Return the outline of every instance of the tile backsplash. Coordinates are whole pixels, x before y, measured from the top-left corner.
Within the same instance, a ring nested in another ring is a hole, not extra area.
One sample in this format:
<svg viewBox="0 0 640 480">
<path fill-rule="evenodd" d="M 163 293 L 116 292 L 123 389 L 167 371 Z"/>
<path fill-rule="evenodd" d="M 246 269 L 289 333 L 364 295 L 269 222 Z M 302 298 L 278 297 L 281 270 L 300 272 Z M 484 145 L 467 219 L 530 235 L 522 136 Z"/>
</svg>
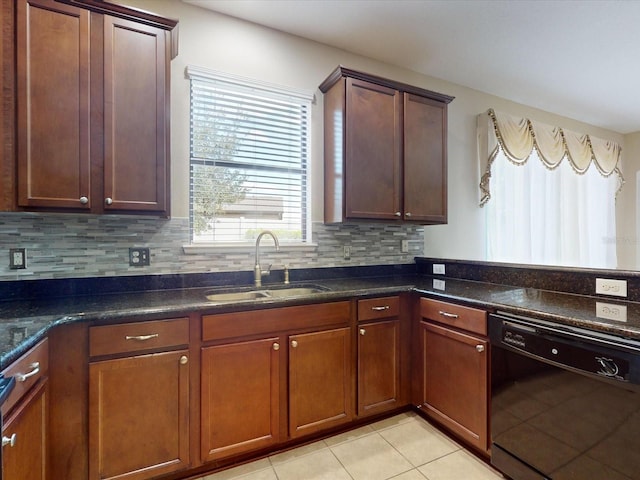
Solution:
<svg viewBox="0 0 640 480">
<path fill-rule="evenodd" d="M 187 218 L 162 219 L 136 216 L 90 215 L 43 213 L 0 213 L 0 281 L 165 274 L 242 271 L 253 270 L 254 249 L 199 253 L 185 253 L 183 247 L 189 243 L 189 223 Z M 423 255 L 423 227 L 418 225 L 355 224 L 349 225 L 325 225 L 319 222 L 313 224 L 312 246 L 299 249 L 283 249 L 278 254 L 266 242 L 261 248 L 261 260 L 266 264 L 272 263 L 275 270 L 286 263 L 291 269 L 322 267 L 378 265 L 413 263 L 414 257 Z M 151 256 L 151 265 L 146 267 L 129 267 L 129 247 L 149 247 Z M 9 270 L 9 252 L 10 248 L 26 248 L 27 269 Z M 409 249 L 408 253 L 401 253 L 401 240 L 408 240 Z M 351 248 L 351 259 L 344 259 L 344 245 Z"/>
</svg>

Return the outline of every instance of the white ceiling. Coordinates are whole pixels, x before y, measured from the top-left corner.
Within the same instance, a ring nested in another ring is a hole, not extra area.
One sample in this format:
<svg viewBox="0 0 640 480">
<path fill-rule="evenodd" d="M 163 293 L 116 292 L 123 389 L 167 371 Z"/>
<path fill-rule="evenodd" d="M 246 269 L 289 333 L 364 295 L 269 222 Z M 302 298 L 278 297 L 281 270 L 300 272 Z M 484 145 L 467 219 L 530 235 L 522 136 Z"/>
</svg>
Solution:
<svg viewBox="0 0 640 480">
<path fill-rule="evenodd" d="M 183 0 L 190 3 L 428 75 L 621 133 L 640 132 L 640 0 Z"/>
</svg>

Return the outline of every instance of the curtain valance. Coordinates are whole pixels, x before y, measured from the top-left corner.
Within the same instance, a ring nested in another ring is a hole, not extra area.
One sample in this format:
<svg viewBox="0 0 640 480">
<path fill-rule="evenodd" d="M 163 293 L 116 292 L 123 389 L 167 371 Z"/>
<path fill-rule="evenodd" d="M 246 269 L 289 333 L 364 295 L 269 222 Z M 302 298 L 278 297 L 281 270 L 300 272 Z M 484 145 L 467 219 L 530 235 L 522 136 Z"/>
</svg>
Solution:
<svg viewBox="0 0 640 480">
<path fill-rule="evenodd" d="M 490 188 L 491 166 L 500 150 L 513 163 L 522 165 L 526 162 L 534 149 L 545 166 L 550 169 L 555 169 L 565 157 L 577 174 L 585 173 L 592 162 L 603 177 L 617 174 L 619 183 L 618 192 L 624 183 L 619 163 L 622 149 L 618 143 L 579 133 L 523 118 L 516 117 L 490 109 L 478 117 L 478 152 L 481 169 L 480 189 L 481 193 L 480 206 L 484 205 L 490 198 Z"/>
</svg>

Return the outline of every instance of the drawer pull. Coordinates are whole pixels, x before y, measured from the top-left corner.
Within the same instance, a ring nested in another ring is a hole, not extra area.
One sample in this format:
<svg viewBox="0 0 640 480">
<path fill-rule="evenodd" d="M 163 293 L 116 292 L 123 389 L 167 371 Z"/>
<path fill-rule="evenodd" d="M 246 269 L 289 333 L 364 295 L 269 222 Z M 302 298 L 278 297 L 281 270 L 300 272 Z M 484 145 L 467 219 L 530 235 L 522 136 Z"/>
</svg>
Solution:
<svg viewBox="0 0 640 480">
<path fill-rule="evenodd" d="M 179 363 L 182 365 L 186 365 L 188 362 L 188 357 L 184 355 L 180 357 Z"/>
<path fill-rule="evenodd" d="M 273 343 L 272 347 L 274 351 L 278 351 L 280 348 L 280 347 L 279 343 L 275 342 L 276 343 Z"/>
<path fill-rule="evenodd" d="M 390 309 L 390 306 L 388 305 L 384 305 L 386 306 L 375 306 L 371 308 L 374 311 L 384 311 Z"/>
<path fill-rule="evenodd" d="M 298 342 L 296 340 L 292 340 L 294 341 L 291 341 L 291 345 L 293 348 L 297 348 L 298 346 Z"/>
<path fill-rule="evenodd" d="M 366 334 L 366 330 L 364 328 L 360 328 L 362 329 L 359 329 L 359 333 L 362 337 L 363 336 Z"/>
<path fill-rule="evenodd" d="M 36 375 L 40 372 L 40 366 L 39 362 L 35 362 L 30 365 L 31 370 L 29 373 L 21 374 L 19 373 L 15 375 L 16 381 L 21 382 L 25 382 L 27 379 Z"/>
<path fill-rule="evenodd" d="M 125 336 L 125 339 L 128 340 L 144 341 L 159 337 L 159 334 L 150 334 L 148 335 L 128 336 L 130 335 Z"/>
<path fill-rule="evenodd" d="M 442 316 L 449 318 L 456 319 L 460 317 L 456 314 L 453 314 L 448 312 L 442 311 L 437 312 Z"/>
<path fill-rule="evenodd" d="M 485 348 L 483 345 L 476 345 L 476 347 L 475 347 L 477 351 L 477 352 L 481 353 L 484 352 Z"/>
<path fill-rule="evenodd" d="M 2 439 L 2 444 L 1 442 L 2 447 L 7 446 L 7 445 L 11 447 L 15 446 L 17 438 L 17 437 L 16 433 L 14 433 L 9 437 L 3 436 Z"/>
</svg>

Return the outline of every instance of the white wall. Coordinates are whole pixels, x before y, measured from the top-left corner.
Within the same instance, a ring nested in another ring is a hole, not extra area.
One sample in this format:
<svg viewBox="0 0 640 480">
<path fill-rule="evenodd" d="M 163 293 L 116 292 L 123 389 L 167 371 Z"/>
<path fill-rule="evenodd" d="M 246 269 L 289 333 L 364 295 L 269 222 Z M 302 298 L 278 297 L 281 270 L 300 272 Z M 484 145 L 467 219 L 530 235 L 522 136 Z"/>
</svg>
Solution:
<svg viewBox="0 0 640 480">
<path fill-rule="evenodd" d="M 172 211 L 174 217 L 186 217 L 188 213 L 189 83 L 184 74 L 186 65 L 194 65 L 315 92 L 316 98 L 312 118 L 313 221 L 322 221 L 322 168 L 323 162 L 322 139 L 322 93 L 316 88 L 338 64 L 457 97 L 449 106 L 449 133 L 448 148 L 449 170 L 449 225 L 425 227 L 425 255 L 451 258 L 481 260 L 485 259 L 483 210 L 478 207 L 478 186 L 480 175 L 476 158 L 475 125 L 476 115 L 492 108 L 616 141 L 624 146 L 625 139 L 622 135 L 440 80 L 257 25 L 222 15 L 174 0 L 125 0 L 126 4 L 166 16 L 179 19 L 179 54 L 172 64 Z M 637 238 L 635 230 L 635 174 L 640 161 L 634 161 L 633 168 L 625 168 L 625 177 L 629 180 L 619 200 L 620 207 L 633 209 L 631 214 L 619 213 L 620 237 L 630 236 Z M 621 264 L 635 267 L 635 248 L 623 248 Z M 634 142 L 634 159 L 640 152 L 640 140 Z"/>
</svg>

